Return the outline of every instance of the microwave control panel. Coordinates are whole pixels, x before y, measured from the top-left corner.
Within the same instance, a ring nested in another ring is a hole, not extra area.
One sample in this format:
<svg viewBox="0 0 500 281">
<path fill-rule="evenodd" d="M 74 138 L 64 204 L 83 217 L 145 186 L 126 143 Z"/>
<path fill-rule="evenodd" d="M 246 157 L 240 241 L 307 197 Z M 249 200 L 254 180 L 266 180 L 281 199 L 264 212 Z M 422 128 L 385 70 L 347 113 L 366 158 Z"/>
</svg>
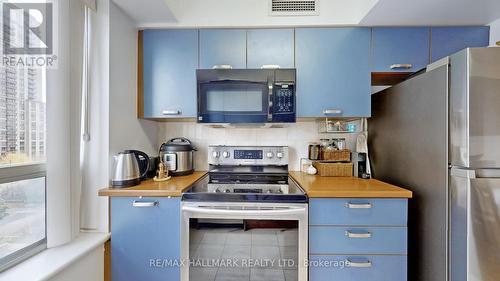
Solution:
<svg viewBox="0 0 500 281">
<path fill-rule="evenodd" d="M 294 112 L 295 104 L 294 84 L 289 84 L 283 83 L 281 84 L 275 84 L 274 86 L 273 113 L 289 113 Z"/>
</svg>

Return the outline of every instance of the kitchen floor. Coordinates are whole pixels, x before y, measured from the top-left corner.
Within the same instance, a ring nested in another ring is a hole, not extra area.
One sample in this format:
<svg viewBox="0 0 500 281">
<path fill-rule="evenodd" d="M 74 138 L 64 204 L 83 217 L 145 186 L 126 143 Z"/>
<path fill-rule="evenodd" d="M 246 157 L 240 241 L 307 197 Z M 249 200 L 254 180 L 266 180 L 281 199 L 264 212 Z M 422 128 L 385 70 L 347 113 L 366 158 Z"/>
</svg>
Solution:
<svg viewBox="0 0 500 281">
<path fill-rule="evenodd" d="M 190 281 L 297 281 L 298 234 L 297 229 L 254 229 L 245 231 L 237 228 L 203 228 L 190 230 L 190 259 L 195 261 L 190 268 Z M 221 261 L 219 265 L 208 262 L 215 260 Z M 236 261 L 232 265 L 227 262 L 223 264 L 227 260 Z"/>
</svg>

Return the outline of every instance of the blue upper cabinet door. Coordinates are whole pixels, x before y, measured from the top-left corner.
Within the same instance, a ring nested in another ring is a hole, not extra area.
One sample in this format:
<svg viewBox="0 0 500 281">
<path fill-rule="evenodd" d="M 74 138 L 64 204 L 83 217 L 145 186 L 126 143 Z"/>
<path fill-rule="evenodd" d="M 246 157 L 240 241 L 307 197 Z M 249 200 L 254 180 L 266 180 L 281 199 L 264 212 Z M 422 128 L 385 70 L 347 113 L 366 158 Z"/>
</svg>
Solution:
<svg viewBox="0 0 500 281">
<path fill-rule="evenodd" d="M 485 47 L 489 45 L 489 26 L 480 26 L 478 27 L 433 27 L 431 30 L 432 39 L 431 44 L 431 57 L 433 62 L 466 48 L 471 47 Z"/>
<path fill-rule="evenodd" d="M 198 30 L 143 30 L 143 91 L 144 113 L 144 118 L 196 117 L 196 76 L 195 71 L 198 65 Z"/>
<path fill-rule="evenodd" d="M 370 117 L 371 105 L 370 93 L 371 89 L 370 60 L 370 28 L 298 28 L 295 35 L 297 80 L 297 107 L 298 117 L 336 116 L 341 117 Z"/>
<path fill-rule="evenodd" d="M 416 27 L 394 28 L 372 28 L 372 59 L 373 63 L 372 68 L 372 72 L 414 72 L 426 67 L 429 63 L 430 34 L 429 28 L 425 27 Z"/>
<path fill-rule="evenodd" d="M 179 262 L 180 258 L 180 198 L 144 198 L 112 197 L 111 202 L 111 268 L 113 281 L 129 281 L 146 280 L 151 281 L 180 280 L 180 268 L 160 262 L 165 261 Z"/>
<path fill-rule="evenodd" d="M 217 65 L 229 65 L 233 68 L 243 69 L 246 68 L 246 30 L 236 29 L 202 29 L 200 32 L 200 68 L 205 69 L 210 69 Z"/>
<path fill-rule="evenodd" d="M 260 68 L 264 65 L 277 65 L 281 68 L 294 68 L 294 29 L 252 29 L 247 31 L 247 68 Z"/>
</svg>

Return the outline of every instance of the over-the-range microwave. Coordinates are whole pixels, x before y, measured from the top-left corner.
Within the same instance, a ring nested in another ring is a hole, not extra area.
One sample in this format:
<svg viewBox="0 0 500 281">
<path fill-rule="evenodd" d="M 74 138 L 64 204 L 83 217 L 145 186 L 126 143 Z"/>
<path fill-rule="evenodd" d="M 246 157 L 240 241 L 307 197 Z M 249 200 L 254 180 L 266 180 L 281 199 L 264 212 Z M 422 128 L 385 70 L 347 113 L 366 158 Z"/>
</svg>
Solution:
<svg viewBox="0 0 500 281">
<path fill-rule="evenodd" d="M 196 73 L 197 79 L 198 123 L 229 123 L 233 124 L 242 123 L 290 123 L 296 121 L 296 96 L 295 92 L 296 70 L 292 69 L 198 69 Z"/>
</svg>

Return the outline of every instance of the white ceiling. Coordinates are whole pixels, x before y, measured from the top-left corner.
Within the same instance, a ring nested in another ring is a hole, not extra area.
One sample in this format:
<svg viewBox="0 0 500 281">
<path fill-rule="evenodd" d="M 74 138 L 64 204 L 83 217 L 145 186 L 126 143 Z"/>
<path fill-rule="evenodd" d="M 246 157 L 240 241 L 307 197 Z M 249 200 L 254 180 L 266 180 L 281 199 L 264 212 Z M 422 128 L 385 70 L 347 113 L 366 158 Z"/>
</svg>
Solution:
<svg viewBox="0 0 500 281">
<path fill-rule="evenodd" d="M 134 19 L 139 28 L 172 27 L 224 27 L 279 26 L 308 26 L 331 25 L 349 26 L 354 25 L 372 26 L 427 25 L 480 25 L 489 24 L 500 17 L 500 0 L 320 0 L 320 16 L 269 16 L 269 0 L 125 0 L 111 0 Z"/>
<path fill-rule="evenodd" d="M 141 0 L 111 0 L 133 18 L 139 27 L 235 27 L 258 26 L 289 26 L 312 25 L 357 25 L 378 0 L 320 0 L 320 14 L 316 16 L 269 16 L 269 0 Z"/>
<path fill-rule="evenodd" d="M 147 23 L 171 23 L 177 21 L 175 17 L 169 8 L 164 0 L 111 0 L 127 14 L 139 25 Z"/>
<path fill-rule="evenodd" d="M 361 21 L 360 24 L 369 26 L 388 25 L 486 25 L 500 18 L 500 0 L 380 0 L 368 13 Z"/>
</svg>

